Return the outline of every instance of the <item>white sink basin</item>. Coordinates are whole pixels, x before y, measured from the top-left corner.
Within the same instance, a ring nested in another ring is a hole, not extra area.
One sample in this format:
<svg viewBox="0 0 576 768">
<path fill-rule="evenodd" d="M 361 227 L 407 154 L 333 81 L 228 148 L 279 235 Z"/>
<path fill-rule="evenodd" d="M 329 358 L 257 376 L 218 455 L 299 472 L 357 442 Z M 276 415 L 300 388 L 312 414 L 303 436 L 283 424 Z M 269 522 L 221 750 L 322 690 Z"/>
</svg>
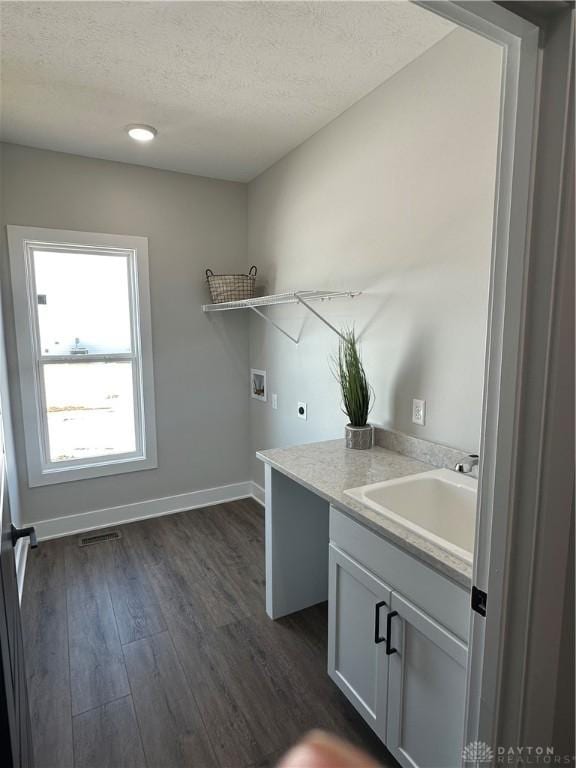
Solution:
<svg viewBox="0 0 576 768">
<path fill-rule="evenodd" d="M 444 550 L 471 563 L 473 558 L 476 514 L 477 482 L 475 478 L 446 469 L 440 469 L 346 490 L 345 493 L 393 521 L 420 535 Z"/>
</svg>

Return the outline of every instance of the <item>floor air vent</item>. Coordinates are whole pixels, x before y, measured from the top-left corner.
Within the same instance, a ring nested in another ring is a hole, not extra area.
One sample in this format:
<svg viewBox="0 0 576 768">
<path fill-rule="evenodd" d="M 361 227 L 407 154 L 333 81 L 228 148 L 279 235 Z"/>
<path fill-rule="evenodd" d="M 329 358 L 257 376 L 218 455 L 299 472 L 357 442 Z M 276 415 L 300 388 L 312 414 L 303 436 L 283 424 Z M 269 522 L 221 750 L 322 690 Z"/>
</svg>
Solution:
<svg viewBox="0 0 576 768">
<path fill-rule="evenodd" d="M 79 546 L 82 547 L 109 541 L 116 540 L 121 538 L 121 533 L 118 531 L 109 531 L 98 534 L 93 534 L 81 536 L 79 537 L 78 542 Z"/>
</svg>

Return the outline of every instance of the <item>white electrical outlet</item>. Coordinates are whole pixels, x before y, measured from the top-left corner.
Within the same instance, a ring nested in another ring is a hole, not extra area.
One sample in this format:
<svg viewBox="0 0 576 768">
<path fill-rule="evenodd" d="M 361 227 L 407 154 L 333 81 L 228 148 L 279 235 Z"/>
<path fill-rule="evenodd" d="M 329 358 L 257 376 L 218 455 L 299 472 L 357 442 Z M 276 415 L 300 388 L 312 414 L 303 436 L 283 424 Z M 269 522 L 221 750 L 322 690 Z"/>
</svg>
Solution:
<svg viewBox="0 0 576 768">
<path fill-rule="evenodd" d="M 412 419 L 413 423 L 423 426 L 425 425 L 426 407 L 426 401 L 421 399 L 413 399 L 412 406 Z"/>
<path fill-rule="evenodd" d="M 298 402 L 297 407 L 297 413 L 298 417 L 304 420 L 307 420 L 307 404 L 304 402 Z"/>
<path fill-rule="evenodd" d="M 278 397 L 277 393 L 272 393 L 271 396 L 271 401 L 272 409 L 278 409 Z"/>
</svg>

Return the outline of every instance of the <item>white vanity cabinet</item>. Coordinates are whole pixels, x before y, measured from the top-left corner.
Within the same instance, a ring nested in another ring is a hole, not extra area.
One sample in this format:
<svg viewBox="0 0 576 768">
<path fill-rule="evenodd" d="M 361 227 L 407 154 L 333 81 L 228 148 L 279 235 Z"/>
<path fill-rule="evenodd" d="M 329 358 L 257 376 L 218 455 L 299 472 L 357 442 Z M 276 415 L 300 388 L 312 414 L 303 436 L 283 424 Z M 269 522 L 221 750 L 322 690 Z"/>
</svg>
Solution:
<svg viewBox="0 0 576 768">
<path fill-rule="evenodd" d="M 391 592 L 382 582 L 347 555 L 331 544 L 329 550 L 329 613 L 328 618 L 329 632 L 328 667 L 330 676 L 383 741 L 386 737 L 386 716 L 388 677 L 388 661 L 385 651 L 384 629 L 386 620 L 387 608 L 390 604 Z"/>
<path fill-rule="evenodd" d="M 391 601 L 391 641 L 394 652 L 389 656 L 387 736 L 384 740 L 388 748 L 403 766 L 427 768 L 458 768 L 461 764 L 464 728 L 467 646 L 395 592 Z"/>
<path fill-rule="evenodd" d="M 469 617 L 469 592 L 383 539 L 336 509 L 330 508 L 329 597 L 329 637 L 328 670 L 330 676 L 372 727 L 398 761 L 407 768 L 459 768 L 463 743 L 467 648 L 466 641 Z"/>
</svg>

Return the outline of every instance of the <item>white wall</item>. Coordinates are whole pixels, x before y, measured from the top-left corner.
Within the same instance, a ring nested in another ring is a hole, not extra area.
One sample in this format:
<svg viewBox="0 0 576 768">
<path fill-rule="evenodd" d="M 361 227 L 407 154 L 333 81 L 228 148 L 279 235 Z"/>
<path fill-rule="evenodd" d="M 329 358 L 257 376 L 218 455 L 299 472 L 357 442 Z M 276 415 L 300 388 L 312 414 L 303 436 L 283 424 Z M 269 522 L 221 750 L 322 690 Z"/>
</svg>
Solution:
<svg viewBox="0 0 576 768">
<path fill-rule="evenodd" d="M 6 337 L 16 443 L 20 469 L 20 496 L 24 520 L 30 522 L 178 494 L 249 479 L 247 391 L 248 348 L 245 318 L 225 326 L 203 314 L 200 307 L 207 297 L 203 277 L 206 265 L 219 270 L 237 269 L 246 259 L 246 187 L 242 184 L 211 180 L 187 175 L 5 144 L 1 146 L 3 165 L 3 223 L 145 236 L 149 238 L 150 277 L 159 469 L 31 489 L 27 487 L 11 296 L 8 281 L 5 231 L 2 227 L 3 292 L 6 314 Z"/>
<path fill-rule="evenodd" d="M 295 289 L 361 289 L 363 296 L 318 307 L 337 325 L 354 325 L 361 336 L 364 361 L 377 398 L 370 421 L 468 451 L 479 447 L 492 217 L 494 198 L 501 62 L 500 50 L 494 44 L 459 28 L 249 184 L 248 209 L 249 262 L 258 264 L 267 292 Z M 337 337 L 299 308 L 291 306 L 267 310 L 293 333 L 302 332 L 302 341 L 298 347 L 254 317 L 250 325 L 250 358 L 252 367 L 268 369 L 269 392 L 278 392 L 279 410 L 252 400 L 252 450 L 341 436 L 346 419 L 340 412 L 339 390 L 329 371 L 329 352 L 337 350 Z M 427 399 L 427 422 L 424 428 L 411 424 L 411 398 Z M 308 401 L 308 422 L 296 418 L 296 401 Z M 253 476 L 260 481 L 262 469 L 253 461 Z"/>
</svg>

